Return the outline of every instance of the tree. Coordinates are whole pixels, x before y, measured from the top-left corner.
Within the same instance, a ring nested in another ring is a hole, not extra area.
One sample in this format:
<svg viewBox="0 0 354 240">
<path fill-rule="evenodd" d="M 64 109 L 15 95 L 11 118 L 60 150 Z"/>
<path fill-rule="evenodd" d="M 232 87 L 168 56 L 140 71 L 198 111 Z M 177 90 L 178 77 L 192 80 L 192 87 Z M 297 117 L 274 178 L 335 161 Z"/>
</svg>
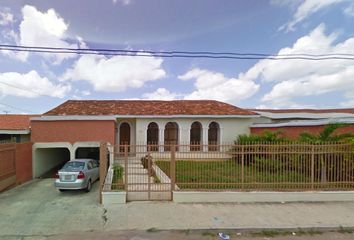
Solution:
<svg viewBox="0 0 354 240">
<path fill-rule="evenodd" d="M 335 134 L 335 132 L 338 128 L 347 126 L 349 124 L 339 123 L 335 123 L 333 124 L 329 124 L 318 134 L 314 134 L 306 132 L 301 133 L 299 139 L 301 141 L 316 143 L 331 142 L 344 141 L 342 140 L 348 139 L 354 137 L 354 134 L 352 133 L 339 134 Z"/>
<path fill-rule="evenodd" d="M 335 131 L 339 128 L 347 126 L 347 124 L 339 123 L 336 123 L 332 124 L 328 124 L 320 133 L 316 134 L 314 134 L 306 132 L 301 133 L 299 139 L 301 141 L 315 143 L 335 142 L 342 141 L 354 137 L 354 133 L 335 134 Z M 320 156 L 321 172 L 321 182 L 326 184 L 327 180 L 327 168 L 325 160 L 323 155 Z"/>
</svg>

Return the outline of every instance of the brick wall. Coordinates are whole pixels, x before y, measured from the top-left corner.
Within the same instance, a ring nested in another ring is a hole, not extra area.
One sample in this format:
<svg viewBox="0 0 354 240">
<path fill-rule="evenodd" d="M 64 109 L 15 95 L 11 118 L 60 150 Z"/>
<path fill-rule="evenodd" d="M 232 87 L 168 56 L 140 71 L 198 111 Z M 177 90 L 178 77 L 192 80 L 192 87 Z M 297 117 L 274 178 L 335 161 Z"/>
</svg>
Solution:
<svg viewBox="0 0 354 240">
<path fill-rule="evenodd" d="M 108 142 L 115 145 L 115 121 L 110 120 L 108 121 L 83 121 L 31 121 L 31 142 L 68 142 L 73 143 L 79 141 L 101 141 Z"/>
<path fill-rule="evenodd" d="M 319 133 L 323 130 L 325 126 L 323 125 L 321 126 L 300 126 L 278 127 L 274 127 L 252 128 L 251 126 L 251 133 L 254 134 L 260 134 L 265 131 L 279 131 L 279 130 L 283 132 L 285 136 L 291 139 L 297 139 L 302 132 L 306 132 L 318 134 Z M 345 127 L 339 128 L 334 132 L 340 134 L 342 133 L 353 132 L 354 132 L 354 124 Z"/>
</svg>

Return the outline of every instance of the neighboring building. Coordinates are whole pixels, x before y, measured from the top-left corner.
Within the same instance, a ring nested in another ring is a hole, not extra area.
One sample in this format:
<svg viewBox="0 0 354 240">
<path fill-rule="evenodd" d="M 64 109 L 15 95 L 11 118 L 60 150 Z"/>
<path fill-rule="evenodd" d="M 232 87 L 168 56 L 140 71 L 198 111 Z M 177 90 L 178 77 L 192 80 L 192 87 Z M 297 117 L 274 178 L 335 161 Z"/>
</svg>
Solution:
<svg viewBox="0 0 354 240">
<path fill-rule="evenodd" d="M 78 157 L 98 156 L 98 149 L 100 142 L 106 142 L 111 145 L 121 144 L 136 145 L 157 144 L 161 145 L 172 144 L 179 144 L 212 145 L 224 143 L 231 143 L 241 134 L 250 134 L 250 126 L 258 114 L 248 110 L 239 108 L 222 102 L 205 100 L 196 101 L 192 100 L 161 101 L 129 100 L 103 101 L 68 101 L 45 113 L 41 117 L 31 118 L 31 124 L 32 132 L 31 139 L 34 144 L 33 156 L 34 162 L 34 177 L 38 176 L 61 162 Z M 166 147 L 153 148 L 161 152 L 170 150 Z M 209 151 L 208 146 L 200 151 Z"/>
<path fill-rule="evenodd" d="M 315 133 L 319 133 L 323 130 L 325 126 L 331 123 L 344 123 L 349 125 L 337 129 L 335 133 L 341 133 L 354 132 L 354 109 L 283 109 L 279 110 L 271 109 L 253 109 L 254 112 L 258 113 L 261 117 L 250 127 L 253 134 L 260 134 L 265 131 L 280 131 L 287 137 L 291 139 L 295 139 L 299 137 L 300 134 L 304 132 Z"/>
<path fill-rule="evenodd" d="M 33 117 L 40 116 L 38 115 L 21 115 L 7 114 L 5 115 L 0 115 L 0 143 L 11 142 L 26 142 L 30 141 L 30 118 Z"/>
</svg>

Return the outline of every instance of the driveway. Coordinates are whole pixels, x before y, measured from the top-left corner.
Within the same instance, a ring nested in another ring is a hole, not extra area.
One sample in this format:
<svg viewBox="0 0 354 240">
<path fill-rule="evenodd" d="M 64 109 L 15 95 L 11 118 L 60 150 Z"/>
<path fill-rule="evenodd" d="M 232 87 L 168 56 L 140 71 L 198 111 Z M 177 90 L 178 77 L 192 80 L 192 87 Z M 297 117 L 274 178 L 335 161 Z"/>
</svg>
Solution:
<svg viewBox="0 0 354 240">
<path fill-rule="evenodd" d="M 101 229 L 105 223 L 103 216 L 105 212 L 103 208 L 98 202 L 98 197 L 99 183 L 95 182 L 92 189 L 89 193 L 82 191 L 68 191 L 62 193 L 55 189 L 53 185 L 54 179 L 48 178 L 46 179 L 38 179 L 0 194 L 0 236 L 27 236 L 50 235 L 74 231 L 91 231 Z"/>
</svg>

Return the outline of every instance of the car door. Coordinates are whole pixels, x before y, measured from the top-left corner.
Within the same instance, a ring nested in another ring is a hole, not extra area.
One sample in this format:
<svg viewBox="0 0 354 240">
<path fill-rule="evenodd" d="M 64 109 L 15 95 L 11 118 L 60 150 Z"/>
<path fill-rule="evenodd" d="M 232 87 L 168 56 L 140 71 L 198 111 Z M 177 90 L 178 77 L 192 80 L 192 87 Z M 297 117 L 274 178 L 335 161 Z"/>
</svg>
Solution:
<svg viewBox="0 0 354 240">
<path fill-rule="evenodd" d="M 95 175 L 95 179 L 96 181 L 99 177 L 99 166 L 97 161 L 92 161 L 93 163 L 93 171 Z"/>
<path fill-rule="evenodd" d="M 92 161 L 88 161 L 87 164 L 87 172 L 88 178 L 90 178 L 92 182 L 92 184 L 95 180 L 94 168 L 93 167 Z"/>
</svg>

